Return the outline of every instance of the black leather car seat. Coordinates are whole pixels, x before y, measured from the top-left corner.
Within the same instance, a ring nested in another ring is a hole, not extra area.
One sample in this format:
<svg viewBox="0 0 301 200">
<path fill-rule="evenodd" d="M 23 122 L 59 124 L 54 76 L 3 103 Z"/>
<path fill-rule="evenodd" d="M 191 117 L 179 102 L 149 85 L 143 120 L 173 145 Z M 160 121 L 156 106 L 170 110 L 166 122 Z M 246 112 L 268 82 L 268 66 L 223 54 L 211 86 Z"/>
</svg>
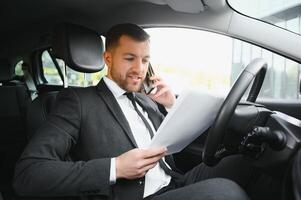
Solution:
<svg viewBox="0 0 301 200">
<path fill-rule="evenodd" d="M 26 116 L 27 108 L 31 100 L 29 92 L 25 84 L 15 79 L 14 68 L 7 60 L 1 60 L 0 63 L 0 130 L 0 178 L 0 191 L 4 197 L 4 198 L 12 193 L 12 189 L 11 184 L 15 164 L 21 153 L 26 143 Z"/>
<path fill-rule="evenodd" d="M 49 113 L 53 107 L 55 102 L 56 97 L 59 92 L 60 91 L 52 91 L 50 92 L 40 93 L 37 98 L 35 98 L 29 106 L 26 118 L 27 128 L 27 136 L 29 140 L 34 134 L 43 122 L 46 120 Z"/>
<path fill-rule="evenodd" d="M 55 27 L 53 32 L 52 39 L 52 47 L 55 57 L 59 58 L 64 60 L 67 66 L 74 70 L 87 73 L 96 72 L 102 70 L 104 66 L 104 62 L 102 56 L 104 50 L 102 41 L 97 33 L 87 28 L 71 24 L 60 24 Z M 30 138 L 35 134 L 38 129 L 47 118 L 47 117 L 55 103 L 56 96 L 60 91 L 53 91 L 47 92 L 39 93 L 38 97 L 33 101 L 28 110 L 27 118 L 28 136 Z"/>
</svg>

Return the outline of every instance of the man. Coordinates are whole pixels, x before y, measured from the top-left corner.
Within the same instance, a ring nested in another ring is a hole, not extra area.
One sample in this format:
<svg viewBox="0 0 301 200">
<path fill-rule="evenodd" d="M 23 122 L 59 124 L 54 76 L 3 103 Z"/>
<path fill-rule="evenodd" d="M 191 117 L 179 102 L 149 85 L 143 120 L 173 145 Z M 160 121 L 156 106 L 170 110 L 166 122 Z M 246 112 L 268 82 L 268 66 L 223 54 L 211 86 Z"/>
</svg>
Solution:
<svg viewBox="0 0 301 200">
<path fill-rule="evenodd" d="M 147 71 L 150 57 L 149 47 L 150 43 L 148 34 L 138 26 L 131 24 L 121 24 L 113 27 L 108 31 L 106 39 L 106 50 L 103 56 L 108 68 L 108 75 L 102 79 L 96 87 L 73 89 L 66 89 L 57 96 L 57 103 L 48 120 L 33 137 L 24 151 L 16 167 L 14 185 L 16 191 L 19 195 L 45 197 L 87 197 L 93 199 L 174 199 L 247 199 L 246 195 L 240 187 L 232 181 L 219 178 L 200 181 L 207 178 L 219 176 L 215 174 L 211 176 L 202 164 L 184 175 L 174 171 L 175 167 L 171 157 L 164 157 L 167 149 L 163 147 L 146 149 L 152 136 L 164 118 L 158 107 L 158 104 L 167 108 L 171 108 L 175 101 L 175 97 L 171 90 L 159 76 L 151 77 L 157 88 L 156 93 L 147 96 L 139 92 Z"/>
</svg>

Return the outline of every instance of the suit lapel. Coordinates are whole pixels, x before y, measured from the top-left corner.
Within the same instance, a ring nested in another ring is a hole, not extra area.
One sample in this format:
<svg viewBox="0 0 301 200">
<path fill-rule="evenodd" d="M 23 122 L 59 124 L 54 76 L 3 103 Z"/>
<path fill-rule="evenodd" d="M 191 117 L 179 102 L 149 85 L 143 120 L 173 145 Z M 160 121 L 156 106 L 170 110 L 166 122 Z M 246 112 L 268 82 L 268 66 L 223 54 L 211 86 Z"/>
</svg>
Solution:
<svg viewBox="0 0 301 200">
<path fill-rule="evenodd" d="M 97 93 L 103 100 L 106 104 L 110 110 L 114 117 L 120 125 L 134 146 L 137 147 L 137 145 L 131 130 L 129 124 L 120 107 L 118 103 L 112 93 L 106 85 L 102 79 L 98 85 L 97 84 L 97 89 L 98 93 Z"/>
</svg>

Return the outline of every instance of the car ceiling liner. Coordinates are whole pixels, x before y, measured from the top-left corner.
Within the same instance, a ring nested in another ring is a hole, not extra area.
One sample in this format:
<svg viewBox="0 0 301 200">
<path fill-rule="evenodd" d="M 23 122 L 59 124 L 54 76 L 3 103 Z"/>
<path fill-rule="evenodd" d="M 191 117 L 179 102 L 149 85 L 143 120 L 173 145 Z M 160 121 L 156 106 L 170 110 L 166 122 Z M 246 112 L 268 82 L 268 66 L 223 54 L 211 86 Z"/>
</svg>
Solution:
<svg viewBox="0 0 301 200">
<path fill-rule="evenodd" d="M 226 5 L 225 0 L 218 0 L 214 1 L 210 0 L 144 0 L 144 1 L 159 5 L 167 5 L 174 10 L 178 12 L 188 13 L 195 14 L 205 11 L 208 7 L 209 8 L 213 10 L 217 10 L 222 7 Z"/>
</svg>

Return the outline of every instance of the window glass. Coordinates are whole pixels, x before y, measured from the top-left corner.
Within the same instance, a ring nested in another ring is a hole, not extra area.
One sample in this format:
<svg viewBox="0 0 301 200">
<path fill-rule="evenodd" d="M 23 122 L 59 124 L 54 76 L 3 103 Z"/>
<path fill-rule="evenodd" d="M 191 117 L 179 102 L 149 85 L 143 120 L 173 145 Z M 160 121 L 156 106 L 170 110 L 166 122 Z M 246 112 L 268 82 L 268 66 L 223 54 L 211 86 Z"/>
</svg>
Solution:
<svg viewBox="0 0 301 200">
<path fill-rule="evenodd" d="M 42 54 L 41 58 L 43 70 L 43 74 L 45 78 L 46 79 L 48 84 L 53 85 L 62 85 L 63 83 L 63 82 L 55 65 L 51 57 L 48 52 L 49 51 L 44 51 Z"/>
<path fill-rule="evenodd" d="M 232 40 L 227 37 L 203 31 L 175 28 L 153 28 L 147 30 L 151 37 L 151 63 L 158 72 L 172 87 L 176 93 L 178 93 L 187 88 L 201 88 L 208 89 L 217 93 L 224 93 L 229 89 L 231 72 L 231 67 L 226 67 L 231 65 L 232 57 Z"/>
<path fill-rule="evenodd" d="M 291 31 L 297 34 L 300 34 L 301 25 L 300 21 L 301 21 L 301 0 L 228 0 L 228 3 L 235 9 L 239 12 L 252 17 L 259 19 Z"/>
<path fill-rule="evenodd" d="M 66 74 L 68 79 L 68 85 L 73 86 L 85 86 L 85 73 L 79 72 L 76 71 L 68 67 L 67 66 L 67 70 Z"/>
<path fill-rule="evenodd" d="M 24 74 L 22 68 L 23 60 L 22 60 L 18 62 L 15 67 L 15 74 L 18 76 L 23 76 Z"/>
<path fill-rule="evenodd" d="M 93 85 L 96 85 L 103 76 L 106 75 L 107 71 L 106 67 L 101 71 L 100 72 L 92 73 L 86 73 L 78 72 L 66 66 L 66 74 L 68 82 L 68 85 L 73 86 L 85 87 Z M 55 65 L 52 59 L 47 50 L 42 53 L 42 63 L 44 75 L 46 80 L 47 80 L 48 84 L 55 85 L 60 85 L 64 84 Z M 64 61 L 56 58 L 56 62 L 57 62 L 59 66 L 61 71 L 63 71 Z"/>
<path fill-rule="evenodd" d="M 225 36 L 205 31 L 180 28 L 151 28 L 145 30 L 151 35 L 151 62 L 156 72 L 166 80 L 176 93 L 180 93 L 184 88 L 196 88 L 209 90 L 217 94 L 221 94 L 226 95 L 230 88 L 241 72 L 254 58 L 261 57 L 265 59 L 268 64 L 268 70 L 258 98 L 287 99 L 299 99 L 300 64 L 290 60 L 257 46 L 242 41 Z"/>
</svg>

